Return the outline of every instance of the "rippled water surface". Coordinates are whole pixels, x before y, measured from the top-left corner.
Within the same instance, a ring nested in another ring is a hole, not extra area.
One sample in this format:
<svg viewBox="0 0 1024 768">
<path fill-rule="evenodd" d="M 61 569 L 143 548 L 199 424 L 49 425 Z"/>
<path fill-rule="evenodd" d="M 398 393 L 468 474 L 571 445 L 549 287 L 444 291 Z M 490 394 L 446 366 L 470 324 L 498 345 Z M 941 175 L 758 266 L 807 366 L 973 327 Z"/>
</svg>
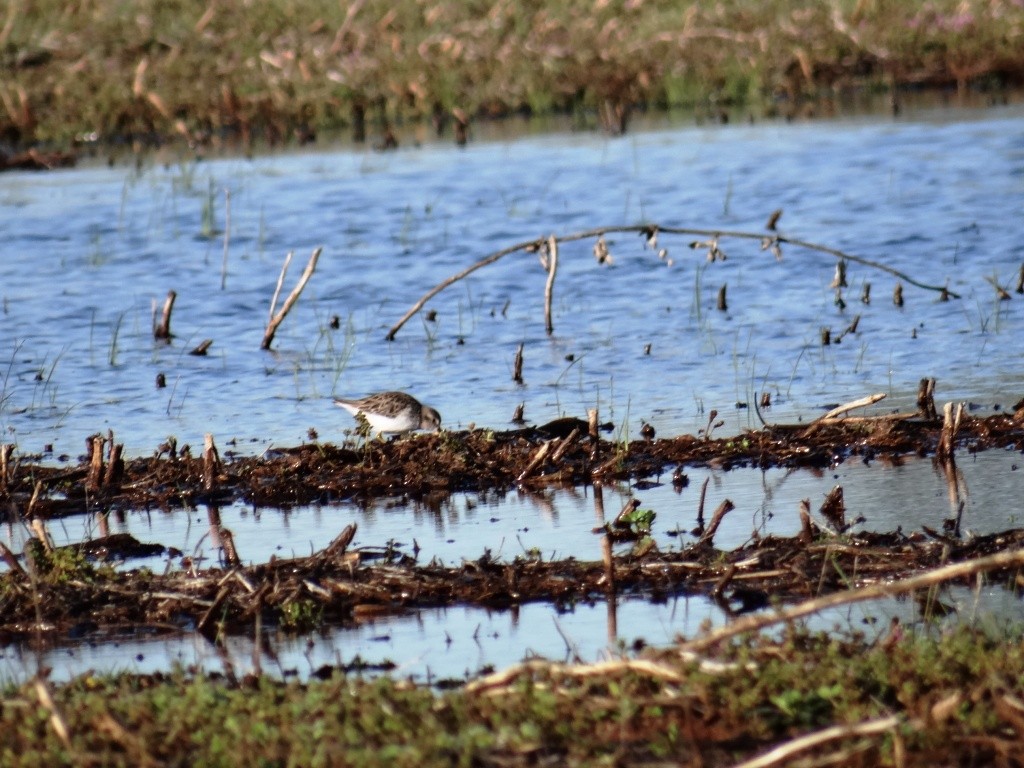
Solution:
<svg viewBox="0 0 1024 768">
<path fill-rule="evenodd" d="M 911 407 L 921 377 L 938 378 L 936 401 L 967 400 L 980 416 L 1020 399 L 1022 298 L 1013 291 L 1024 256 L 1024 111 L 1007 109 L 910 112 L 898 119 L 708 127 L 666 124 L 619 138 L 567 133 L 509 140 L 479 140 L 462 149 L 438 144 L 383 154 L 360 150 L 289 153 L 251 159 L 190 160 L 0 176 L 0 439 L 51 461 L 82 455 L 87 435 L 112 429 L 128 456 L 148 455 L 169 435 L 196 446 L 211 431 L 222 450 L 251 455 L 310 439 L 340 442 L 352 422 L 329 398 L 393 388 L 408 390 L 439 409 L 447 426 L 504 428 L 519 402 L 535 424 L 597 406 L 623 439 L 648 421 L 660 436 L 697 432 L 716 408 L 726 434 L 761 425 L 749 404 L 758 392 L 771 392 L 770 422 L 809 420 L 837 403 L 884 391 L 883 409 Z M 598 557 L 593 488 L 540 496 L 455 497 L 436 508 L 335 506 L 279 511 L 234 506 L 220 511 L 247 562 L 306 553 L 327 543 L 350 521 L 360 522 L 358 545 L 422 546 L 421 558 L 475 558 L 486 548 L 508 559 L 534 549 L 547 556 Z M 875 530 L 939 525 L 950 512 L 944 484 L 925 460 L 900 467 L 843 466 L 828 474 L 693 471 L 688 490 L 605 488 L 602 501 L 612 515 L 631 494 L 656 510 L 659 547 L 685 546 L 702 478 L 711 477 L 709 507 L 728 497 L 738 506 L 716 544 L 738 547 L 755 531 L 793 533 L 795 504 L 843 484 L 849 508 Z M 428 288 L 487 254 L 538 236 L 635 223 L 758 232 L 780 207 L 779 231 L 891 266 L 924 283 L 947 286 L 962 298 L 942 303 L 937 293 L 904 284 L 904 307 L 893 305 L 894 276 L 850 262 L 842 307 L 831 287 L 835 258 L 787 246 L 779 262 L 752 241 L 720 238 L 727 260 L 709 264 L 688 238 L 660 237 L 664 260 L 633 234 L 608 236 L 613 264 L 598 266 L 589 241 L 563 244 L 555 292 L 553 337 L 544 333 L 542 302 L 545 273 L 534 254 L 510 254 L 430 300 L 437 319 L 413 318 L 392 343 L 383 340 L 388 329 Z M 966 525 L 983 531 L 1013 526 L 1023 512 L 1015 454 L 1000 453 L 964 467 L 973 495 Z M 113 524 L 147 540 L 215 557 L 204 509 L 128 515 Z M 295 251 L 285 293 L 317 246 L 324 247 L 318 270 L 268 352 L 258 349 L 284 255 Z M 177 292 L 170 345 L 153 341 L 151 315 L 170 289 Z M 492 620 L 463 610 L 430 613 L 426 623 L 465 628 Z M 70 518 L 55 526 L 56 538 L 73 541 L 95 533 L 91 518 Z M 664 618 L 667 608 L 635 603 L 631 625 L 676 627 Z M 519 343 L 525 344 L 524 386 L 511 382 L 512 358 Z M 838 344 L 820 345 L 823 327 L 837 335 L 859 315 L 857 329 Z M 521 657 L 529 643 L 514 642 L 495 652 L 506 661 Z M 416 620 L 399 619 L 387 632 L 416 634 Z M 214 341 L 206 358 L 187 354 L 205 338 Z M 716 310 L 716 295 L 727 285 L 728 311 Z M 1010 289 L 1012 300 L 999 302 L 993 282 Z M 20 551 L 20 532 L 6 528 L 11 546 Z M 865 282 L 872 285 L 870 304 L 860 302 Z"/>
</svg>

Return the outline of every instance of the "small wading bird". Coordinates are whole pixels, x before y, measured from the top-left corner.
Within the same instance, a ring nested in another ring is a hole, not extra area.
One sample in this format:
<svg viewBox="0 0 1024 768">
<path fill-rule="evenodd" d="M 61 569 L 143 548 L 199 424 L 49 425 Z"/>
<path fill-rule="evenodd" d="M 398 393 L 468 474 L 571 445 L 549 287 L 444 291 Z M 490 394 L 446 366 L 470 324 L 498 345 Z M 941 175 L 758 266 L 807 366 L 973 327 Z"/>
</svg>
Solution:
<svg viewBox="0 0 1024 768">
<path fill-rule="evenodd" d="M 390 391 L 370 395 L 360 399 L 335 398 L 335 404 L 357 417 L 361 414 L 374 432 L 400 434 L 420 429 L 429 430 L 439 430 L 441 422 L 440 414 L 434 409 L 421 403 L 413 397 L 403 392 Z"/>
</svg>

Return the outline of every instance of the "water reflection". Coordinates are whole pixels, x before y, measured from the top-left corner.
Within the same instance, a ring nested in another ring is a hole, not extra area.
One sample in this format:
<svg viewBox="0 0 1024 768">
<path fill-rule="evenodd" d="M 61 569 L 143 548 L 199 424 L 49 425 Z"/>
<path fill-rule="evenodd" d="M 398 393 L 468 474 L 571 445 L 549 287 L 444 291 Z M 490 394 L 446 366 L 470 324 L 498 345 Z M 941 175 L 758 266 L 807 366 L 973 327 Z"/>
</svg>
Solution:
<svg viewBox="0 0 1024 768">
<path fill-rule="evenodd" d="M 329 630 L 309 636 L 293 637 L 265 631 L 261 637 L 229 637 L 222 648 L 207 642 L 199 633 L 145 638 L 122 637 L 36 650 L 29 644 L 0 647 L 0 681 L 21 681 L 44 669 L 56 680 L 66 680 L 86 672 L 166 672 L 172 665 L 240 676 L 255 671 L 282 677 L 310 678 L 324 667 L 346 668 L 353 674 L 373 675 L 382 671 L 432 684 L 445 680 L 461 680 L 537 656 L 554 661 L 589 662 L 632 653 L 646 646 L 666 646 L 678 637 L 692 638 L 705 629 L 722 625 L 725 614 L 707 598 L 677 597 L 660 604 L 640 599 L 623 599 L 576 605 L 560 613 L 543 604 L 526 604 L 505 612 L 462 607 L 413 611 L 399 616 L 371 618 L 351 628 Z M 822 612 L 806 621 L 811 629 L 846 632 L 861 631 L 869 638 L 884 636 L 893 617 L 908 625 L 941 627 L 945 621 L 961 621 L 996 629 L 1024 619 L 1024 606 L 1018 596 L 1000 588 L 955 588 L 930 594 L 930 607 L 908 597 L 863 603 Z M 949 610 L 945 619 L 935 610 L 936 598 Z"/>
<path fill-rule="evenodd" d="M 1022 525 L 1022 510 L 1006 501 L 1024 459 L 1014 450 L 993 450 L 961 457 L 951 465 L 928 458 L 907 457 L 894 464 L 853 459 L 828 470 L 686 468 L 687 485 L 670 482 L 670 474 L 636 483 L 561 489 L 453 494 L 414 502 L 404 497 L 278 509 L 254 508 L 243 503 L 193 509 L 126 511 L 88 514 L 50 521 L 48 531 L 57 546 L 112 534 L 130 534 L 140 541 L 166 546 L 164 555 L 126 561 L 121 567 L 147 567 L 157 572 L 182 568 L 182 557 L 199 566 L 227 565 L 232 557 L 224 552 L 227 535 L 241 564 L 259 564 L 271 559 L 307 556 L 324 548 L 348 525 L 357 524 L 353 547 L 376 552 L 388 551 L 453 566 L 485 555 L 508 561 L 518 557 L 601 561 L 606 556 L 602 530 L 625 507 L 633 503 L 656 514 L 650 535 L 662 551 L 682 550 L 701 536 L 700 510 L 707 516 L 727 501 L 733 505 L 714 534 L 714 546 L 729 551 L 765 535 L 796 536 L 801 530 L 799 507 L 806 498 L 819 526 L 827 523 L 817 511 L 837 485 L 842 488 L 847 520 L 864 519 L 854 530 L 909 531 L 955 529 L 958 520 L 965 535 L 991 533 Z M 21 552 L 27 532 L 22 524 L 7 520 L 3 537 L 13 552 Z M 616 554 L 630 549 L 630 541 L 613 545 Z"/>
</svg>

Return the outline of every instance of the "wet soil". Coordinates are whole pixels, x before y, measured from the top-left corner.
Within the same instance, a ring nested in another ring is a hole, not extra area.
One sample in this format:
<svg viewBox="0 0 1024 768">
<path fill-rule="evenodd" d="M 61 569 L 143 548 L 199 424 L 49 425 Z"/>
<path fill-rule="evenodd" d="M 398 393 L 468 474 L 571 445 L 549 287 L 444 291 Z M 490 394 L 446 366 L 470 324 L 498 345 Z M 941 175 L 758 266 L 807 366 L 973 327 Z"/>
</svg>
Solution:
<svg viewBox="0 0 1024 768">
<path fill-rule="evenodd" d="M 268 455 L 220 462 L 211 441 L 202 458 L 166 445 L 154 457 L 119 463 L 118 451 L 108 452 L 111 464 L 97 466 L 99 453 L 70 470 L 38 465 L 6 455 L 6 517 L 23 519 L 37 533 L 20 556 L 0 548 L 9 569 L 0 580 L 0 643 L 26 638 L 44 642 L 125 632 L 200 632 L 212 640 L 229 633 L 251 633 L 258 623 L 303 633 L 326 623 L 343 625 L 416 608 L 462 604 L 508 609 L 529 601 L 548 601 L 564 607 L 619 596 L 641 595 L 656 600 L 684 594 L 713 596 L 728 613 L 740 613 L 774 603 L 849 589 L 851 573 L 862 585 L 1022 545 L 1024 529 L 962 541 L 954 529 L 916 533 L 847 533 L 840 498 L 820 510 L 835 530 L 821 531 L 805 516 L 802 532 L 794 538 L 765 537 L 728 553 L 714 548 L 714 516 L 706 529 L 694 531 L 699 541 L 677 553 L 663 553 L 640 531 L 616 520 L 594 531 L 608 540 L 603 561 L 494 560 L 489 553 L 456 567 L 418 563 L 414 557 L 380 548 L 349 549 L 356 526 L 346 527 L 329 547 L 311 556 L 242 567 L 227 529 L 219 528 L 224 561 L 210 568 L 172 551 L 182 569 L 159 576 L 146 570 L 114 571 L 105 561 L 153 554 L 161 546 L 120 535 L 55 549 L 45 533 L 45 520 L 86 510 L 104 514 L 112 510 L 207 505 L 211 526 L 219 526 L 217 504 L 240 499 L 256 505 L 283 505 L 385 495 L 418 498 L 447 493 L 604 482 L 672 473 L 673 482 L 683 483 L 685 466 L 825 467 L 852 458 L 898 462 L 906 455 L 934 453 L 941 437 L 939 420 L 895 416 L 767 428 L 720 440 L 691 436 L 618 444 L 588 436 L 586 423 L 563 419 L 546 426 L 501 433 L 481 431 L 419 435 L 346 447 L 314 443 Z M 957 434 L 958 451 L 1024 447 L 1024 409 L 1012 414 L 963 419 Z M 634 541 L 629 554 L 612 556 L 612 542 Z"/>
<path fill-rule="evenodd" d="M 371 440 L 340 446 L 315 442 L 288 449 L 275 449 L 257 457 L 233 457 L 222 463 L 215 447 L 196 457 L 189 446 L 161 445 L 153 457 L 123 461 L 113 435 L 101 440 L 110 449 L 100 456 L 84 457 L 71 468 L 38 464 L 42 456 L 8 457 L 5 480 L 0 482 L 0 500 L 6 501 L 0 519 L 22 516 L 48 519 L 86 512 L 139 509 L 162 509 L 239 501 L 258 506 L 286 507 L 291 505 L 391 497 L 420 499 L 457 492 L 478 492 L 574 485 L 649 478 L 673 471 L 673 482 L 685 482 L 681 472 L 688 466 L 727 469 L 738 467 L 830 467 L 851 459 L 899 463 L 907 455 L 934 455 L 941 439 L 942 420 L 896 414 L 874 418 L 821 420 L 803 425 L 777 425 L 724 438 L 701 435 L 617 443 L 588 435 L 588 423 L 567 417 L 543 426 L 503 432 L 483 430 L 418 434 L 392 440 Z M 961 420 L 956 437 L 957 450 L 971 452 L 994 448 L 1024 449 L 1024 409 L 1014 412 Z"/>
</svg>

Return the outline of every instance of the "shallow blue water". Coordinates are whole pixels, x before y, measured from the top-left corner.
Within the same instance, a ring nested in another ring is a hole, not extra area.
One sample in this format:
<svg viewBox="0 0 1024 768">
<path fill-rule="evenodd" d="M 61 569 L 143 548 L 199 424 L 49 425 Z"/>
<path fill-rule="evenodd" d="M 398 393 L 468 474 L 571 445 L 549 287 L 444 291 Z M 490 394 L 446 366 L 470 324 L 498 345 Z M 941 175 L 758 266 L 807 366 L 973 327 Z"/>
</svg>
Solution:
<svg viewBox="0 0 1024 768">
<path fill-rule="evenodd" d="M 338 150 L 231 159 L 0 176 L 0 440 L 17 444 L 19 453 L 82 454 L 87 435 L 112 428 L 129 456 L 149 454 L 169 435 L 197 447 L 211 431 L 222 450 L 257 455 L 270 445 L 296 445 L 314 428 L 322 440 L 339 442 L 353 422 L 329 398 L 399 387 L 440 409 L 447 426 L 505 428 L 518 402 L 536 424 L 597 405 L 622 438 L 649 421 L 661 436 L 697 432 L 717 408 L 724 435 L 760 425 L 751 409 L 735 407 L 765 389 L 772 394 L 771 422 L 810 420 L 831 405 L 880 391 L 889 395 L 875 410 L 912 408 L 919 378 L 937 376 L 936 401 L 970 400 L 982 416 L 1021 398 L 1021 295 L 999 302 L 989 278 L 1012 290 L 1024 257 L 1018 226 L 1024 207 L 1024 110 L 912 111 L 896 121 L 859 118 L 797 125 L 773 124 L 704 128 L 664 123 L 617 139 L 568 133 L 475 142 L 465 149 L 437 145 L 385 154 Z M 435 509 L 374 504 L 257 511 L 238 504 L 220 510 L 245 562 L 306 554 L 327 544 L 349 521 L 360 523 L 356 546 L 420 545 L 422 559 L 477 558 L 487 548 L 507 559 L 535 549 L 543 556 L 598 557 L 594 490 L 528 496 L 457 496 Z M 727 497 L 737 504 L 715 541 L 722 548 L 738 547 L 756 533 L 794 534 L 800 498 L 818 505 L 832 485 L 843 484 L 850 515 L 865 515 L 868 530 L 939 528 L 952 509 L 943 478 L 924 460 L 897 467 L 845 464 L 828 473 L 692 471 L 689 489 L 608 487 L 603 498 L 609 518 L 633 495 L 658 513 L 655 536 L 662 549 L 686 546 L 703 478 L 710 477 L 708 511 Z M 835 303 L 833 258 L 787 246 L 779 263 L 753 241 L 721 239 L 728 260 L 709 264 L 688 238 L 659 238 L 674 263 L 670 267 L 633 234 L 608 236 L 614 264 L 597 266 L 590 241 L 563 244 L 554 305 L 554 337 L 544 335 L 542 301 L 545 274 L 534 254 L 513 254 L 433 298 L 436 322 L 415 318 L 388 344 L 384 333 L 426 289 L 485 255 L 530 238 L 644 221 L 673 226 L 760 232 L 774 209 L 782 207 L 781 232 L 877 261 L 963 295 L 940 303 L 937 294 L 904 285 L 905 306 L 893 306 L 894 277 L 851 262 L 843 310 Z M 960 465 L 969 489 L 964 526 L 980 532 L 1016 526 L 1024 514 L 1016 453 L 992 452 Z M 113 528 L 216 561 L 205 510 L 126 514 Z M 444 655 L 445 636 L 470 636 L 484 614 L 460 609 L 387 622 L 406 659 Z M 284 253 L 295 251 L 285 294 L 317 246 L 324 247 L 318 271 L 279 331 L 272 353 L 258 350 Z M 717 610 L 691 599 L 685 627 L 665 619 L 665 607 L 629 603 L 629 626 L 688 633 Z M 316 658 L 394 657 L 369 630 L 318 642 Z M 521 659 L 535 637 L 501 624 L 480 665 Z M 152 340 L 151 314 L 171 288 L 177 292 L 170 346 Z M 82 515 L 51 524 L 59 544 L 96 534 L 96 518 Z M 108 669 L 127 657 L 105 646 L 58 651 Z M 167 651 L 140 650 L 149 665 L 203 656 L 177 639 Z M 838 345 L 820 346 L 821 328 L 840 333 L 857 314 L 858 328 Z M 524 387 L 510 381 L 517 344 L 525 343 Z M 223 290 L 225 190 L 230 190 L 230 234 Z M 534 622 L 554 626 L 551 608 L 531 607 Z M 609 644 L 586 625 L 588 654 Z M 24 532 L 8 525 L 4 540 L 19 552 Z M 186 354 L 204 338 L 214 342 L 206 358 Z M 727 284 L 729 311 L 715 310 L 716 293 Z M 204 234 L 204 207 L 212 202 L 214 234 Z M 127 564 L 177 568 L 174 558 Z M 872 284 L 871 304 L 859 302 L 864 281 Z M 552 630 L 543 652 L 566 643 Z"/>
<path fill-rule="evenodd" d="M 882 408 L 908 404 L 923 376 L 938 377 L 937 397 L 1008 406 L 1019 397 L 1020 300 L 998 303 L 988 277 L 1012 289 L 1024 255 L 1016 224 L 1024 207 L 1024 118 L 1007 107 L 970 115 L 926 113 L 892 122 L 863 120 L 708 128 L 670 127 L 615 139 L 573 134 L 378 154 L 340 151 L 148 166 L 139 171 L 106 167 L 0 177 L 0 383 L 0 428 L 27 454 L 53 443 L 56 453 L 80 454 L 87 434 L 111 428 L 130 456 L 148 453 L 169 434 L 196 444 L 207 430 L 245 454 L 302 441 L 311 426 L 326 440 L 339 440 L 352 420 L 329 403 L 331 394 L 359 394 L 391 387 L 409 390 L 440 409 L 447 425 L 504 428 L 519 401 L 536 423 L 594 406 L 634 437 L 644 419 L 663 435 L 697 431 L 713 407 L 727 420 L 722 432 L 759 425 L 751 410 L 734 407 L 764 389 L 773 394 L 772 421 L 814 417 L 826 406 L 876 391 L 890 394 Z M 435 297 L 436 323 L 414 318 L 391 344 L 382 340 L 386 331 L 426 289 L 487 254 L 526 239 L 608 225 L 641 223 L 761 231 L 770 211 L 782 207 L 781 231 L 876 260 L 962 294 L 962 300 L 941 304 L 935 294 L 906 286 L 902 310 L 890 301 L 896 278 L 850 263 L 845 311 L 834 304 L 832 257 L 788 247 L 779 263 L 752 242 L 721 240 L 729 260 L 710 264 L 682 238 L 661 238 L 675 264 L 669 268 L 633 234 L 608 237 L 615 264 L 599 268 L 588 241 L 564 244 L 555 295 L 555 336 L 546 338 L 542 318 L 543 271 L 533 254 L 511 255 Z M 317 245 L 325 249 L 317 272 L 268 353 L 258 350 L 284 254 L 296 251 L 285 293 Z M 221 291 L 222 235 L 202 236 L 204 206 L 212 198 L 216 230 L 225 226 L 224 190 L 231 190 L 227 286 Z M 178 291 L 170 347 L 153 341 L 150 314 L 171 289 Z M 820 346 L 821 328 L 838 333 L 860 314 L 858 330 L 838 345 Z M 511 382 L 512 357 L 519 342 L 525 343 L 524 388 Z M 214 343 L 205 359 L 184 354 L 207 337 Z M 729 311 L 714 310 L 720 285 L 728 285 Z M 858 301 L 865 280 L 873 287 L 871 305 Z M 158 372 L 167 376 L 166 390 L 154 386 Z"/>
</svg>

